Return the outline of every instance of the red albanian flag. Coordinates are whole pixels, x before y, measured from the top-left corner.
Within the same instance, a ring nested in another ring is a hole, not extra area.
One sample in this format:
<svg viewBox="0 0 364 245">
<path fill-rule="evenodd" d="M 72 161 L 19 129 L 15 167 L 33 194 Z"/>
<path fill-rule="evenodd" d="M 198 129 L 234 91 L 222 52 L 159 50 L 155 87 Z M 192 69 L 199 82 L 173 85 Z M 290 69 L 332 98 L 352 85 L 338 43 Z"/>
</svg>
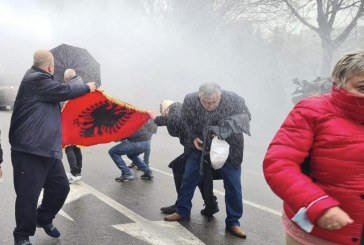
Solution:
<svg viewBox="0 0 364 245">
<path fill-rule="evenodd" d="M 68 101 L 62 111 L 62 131 L 63 129 L 62 146 L 64 147 L 68 145 L 76 145 L 87 146 L 119 140 L 128 137 L 138 130 L 150 118 L 149 114 L 131 105 L 108 96 L 100 91 L 96 90 L 96 91 Z"/>
</svg>

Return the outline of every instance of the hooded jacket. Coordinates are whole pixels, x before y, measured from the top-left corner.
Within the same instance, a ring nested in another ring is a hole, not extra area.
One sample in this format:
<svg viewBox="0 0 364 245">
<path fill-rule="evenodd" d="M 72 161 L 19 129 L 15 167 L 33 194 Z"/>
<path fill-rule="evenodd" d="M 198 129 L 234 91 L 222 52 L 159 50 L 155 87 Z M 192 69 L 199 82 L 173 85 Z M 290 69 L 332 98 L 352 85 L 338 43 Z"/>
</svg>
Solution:
<svg viewBox="0 0 364 245">
<path fill-rule="evenodd" d="M 284 202 L 284 213 L 291 219 L 299 214 L 299 210 L 303 208 L 308 210 L 303 214 L 313 226 L 311 234 L 320 238 L 340 244 L 351 245 L 360 244 L 361 235 L 363 231 L 364 217 L 364 104 L 364 97 L 353 96 L 344 90 L 334 87 L 332 93 L 300 101 L 289 114 L 274 138 L 269 147 L 264 160 L 263 167 L 265 178 L 272 189 Z M 338 205 L 355 221 L 339 230 L 331 231 L 316 226 L 316 221 L 327 209 Z M 308 155 L 310 151 L 310 177 L 301 172 L 300 165 Z"/>
<path fill-rule="evenodd" d="M 88 85 L 84 84 L 81 78 L 77 76 L 71 83 L 63 83 L 54 81 L 52 75 L 34 66 L 26 72 L 21 82 L 15 102 L 11 122 L 9 134 L 9 139 L 12 151 L 18 151 L 51 158 L 62 159 L 61 143 L 62 137 L 61 118 L 61 114 L 59 102 L 67 100 L 86 94 L 89 90 Z"/>
</svg>

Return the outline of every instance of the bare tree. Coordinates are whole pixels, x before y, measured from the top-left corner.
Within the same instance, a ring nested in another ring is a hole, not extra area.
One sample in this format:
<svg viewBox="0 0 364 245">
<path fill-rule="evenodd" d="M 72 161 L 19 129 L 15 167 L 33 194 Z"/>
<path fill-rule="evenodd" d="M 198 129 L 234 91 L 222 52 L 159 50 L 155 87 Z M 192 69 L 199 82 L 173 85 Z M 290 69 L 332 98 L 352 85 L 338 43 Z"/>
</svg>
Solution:
<svg viewBox="0 0 364 245">
<path fill-rule="evenodd" d="M 206 29 L 203 31 L 209 33 L 214 32 L 216 33 L 223 29 L 227 26 L 236 24 L 242 20 L 243 14 L 246 8 L 246 0 L 140 0 L 147 14 L 154 19 L 159 19 L 172 18 L 180 24 L 193 26 L 193 29 Z"/>
<path fill-rule="evenodd" d="M 322 60 L 321 71 L 322 75 L 327 75 L 331 66 L 334 51 L 346 40 L 351 32 L 357 25 L 358 21 L 364 14 L 364 0 L 298 0 L 252 0 L 250 4 L 251 8 L 250 14 L 257 14 L 270 24 L 281 25 L 292 27 L 295 23 L 299 22 L 312 31 L 316 32 L 321 41 L 322 55 Z"/>
</svg>

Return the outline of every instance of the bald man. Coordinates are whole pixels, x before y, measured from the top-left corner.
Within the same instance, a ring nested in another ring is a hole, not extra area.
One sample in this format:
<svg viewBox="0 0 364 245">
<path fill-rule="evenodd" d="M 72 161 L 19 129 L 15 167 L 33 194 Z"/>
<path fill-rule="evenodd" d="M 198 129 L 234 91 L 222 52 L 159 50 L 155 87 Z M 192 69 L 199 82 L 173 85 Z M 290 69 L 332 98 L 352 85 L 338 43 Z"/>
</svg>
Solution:
<svg viewBox="0 0 364 245">
<path fill-rule="evenodd" d="M 15 211 L 16 225 L 13 234 L 16 245 L 31 245 L 29 237 L 35 235 L 36 225 L 41 226 L 50 237 L 59 237 L 60 233 L 53 224 L 53 220 L 65 201 L 69 191 L 69 186 L 66 174 L 62 163 L 61 136 L 62 136 L 60 107 L 59 102 L 78 97 L 87 93 L 95 91 L 96 87 L 95 83 L 85 83 L 81 80 L 70 83 L 63 83 L 53 80 L 54 68 L 54 58 L 49 50 L 37 50 L 33 58 L 33 65 L 25 74 L 21 82 L 15 102 L 10 126 L 9 139 L 11 146 L 11 155 L 13 167 L 14 183 L 16 195 Z M 37 203 L 40 193 L 44 187 L 44 192 L 41 204 L 37 209 Z"/>
<path fill-rule="evenodd" d="M 76 77 L 76 71 L 73 69 L 66 69 L 64 73 L 64 80 L 65 82 L 69 82 Z"/>
</svg>

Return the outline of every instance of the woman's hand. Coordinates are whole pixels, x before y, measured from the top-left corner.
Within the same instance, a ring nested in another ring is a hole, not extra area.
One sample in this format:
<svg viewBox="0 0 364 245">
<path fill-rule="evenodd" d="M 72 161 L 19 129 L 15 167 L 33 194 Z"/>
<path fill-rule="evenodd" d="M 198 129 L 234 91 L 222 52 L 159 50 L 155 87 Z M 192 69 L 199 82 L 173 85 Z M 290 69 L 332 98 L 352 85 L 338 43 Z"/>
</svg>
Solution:
<svg viewBox="0 0 364 245">
<path fill-rule="evenodd" d="M 353 223 L 354 221 L 350 218 L 348 214 L 339 207 L 332 207 L 325 211 L 323 215 L 322 214 L 318 220 L 317 219 L 317 224 L 320 228 L 330 230 L 338 230 L 349 224 Z"/>
</svg>

